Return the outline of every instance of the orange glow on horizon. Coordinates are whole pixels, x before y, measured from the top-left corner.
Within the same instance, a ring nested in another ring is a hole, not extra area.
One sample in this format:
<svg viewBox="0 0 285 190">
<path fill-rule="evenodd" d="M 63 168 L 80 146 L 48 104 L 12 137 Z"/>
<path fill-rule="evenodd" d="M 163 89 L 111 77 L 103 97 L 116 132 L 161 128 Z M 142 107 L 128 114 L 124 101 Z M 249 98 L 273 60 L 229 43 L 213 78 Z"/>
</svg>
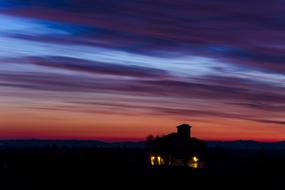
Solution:
<svg viewBox="0 0 285 190">
<path fill-rule="evenodd" d="M 35 111 L 18 110 L 10 110 L 0 111 L 1 115 L 0 120 L 0 139 L 73 139 L 92 140 L 115 141 L 140 141 L 145 140 L 148 135 L 165 135 L 169 133 L 176 132 L 176 126 L 182 123 L 188 123 L 192 125 L 192 136 L 204 140 L 232 141 L 237 140 L 252 140 L 270 142 L 285 140 L 285 130 L 282 126 L 278 125 L 238 119 L 229 119 L 214 117 L 205 117 L 201 118 L 197 117 L 189 118 L 165 117 L 165 116 L 145 114 L 129 115 L 86 113 L 74 112 L 48 111 L 42 110 L 37 112 Z"/>
</svg>

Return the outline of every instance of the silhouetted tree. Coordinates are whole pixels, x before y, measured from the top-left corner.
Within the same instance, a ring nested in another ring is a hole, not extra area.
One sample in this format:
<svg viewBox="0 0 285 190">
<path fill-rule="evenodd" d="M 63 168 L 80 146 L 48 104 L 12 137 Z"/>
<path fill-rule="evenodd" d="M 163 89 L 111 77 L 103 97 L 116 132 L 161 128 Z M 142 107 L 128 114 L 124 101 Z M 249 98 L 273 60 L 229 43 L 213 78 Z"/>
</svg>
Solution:
<svg viewBox="0 0 285 190">
<path fill-rule="evenodd" d="M 149 150 L 151 147 L 154 141 L 154 136 L 152 135 L 148 135 L 146 138 L 145 144 L 145 148 Z"/>
</svg>

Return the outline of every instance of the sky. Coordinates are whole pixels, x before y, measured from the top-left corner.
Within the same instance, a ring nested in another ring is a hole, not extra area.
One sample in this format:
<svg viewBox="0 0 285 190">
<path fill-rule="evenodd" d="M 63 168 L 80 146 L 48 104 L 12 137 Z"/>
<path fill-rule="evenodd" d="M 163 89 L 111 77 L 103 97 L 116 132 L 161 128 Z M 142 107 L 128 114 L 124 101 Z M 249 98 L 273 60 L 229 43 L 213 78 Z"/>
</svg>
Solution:
<svg viewBox="0 0 285 190">
<path fill-rule="evenodd" d="M 192 131 L 193 136 L 205 140 L 239 140 L 280 141 L 285 139 L 285 0 L 264 1 L 256 0 L 176 0 L 0 0 L 0 139 L 93 139 L 109 141 L 132 141 L 143 140 L 149 135 L 164 135 L 175 131 L 178 124 L 187 123 L 193 126 Z"/>
</svg>

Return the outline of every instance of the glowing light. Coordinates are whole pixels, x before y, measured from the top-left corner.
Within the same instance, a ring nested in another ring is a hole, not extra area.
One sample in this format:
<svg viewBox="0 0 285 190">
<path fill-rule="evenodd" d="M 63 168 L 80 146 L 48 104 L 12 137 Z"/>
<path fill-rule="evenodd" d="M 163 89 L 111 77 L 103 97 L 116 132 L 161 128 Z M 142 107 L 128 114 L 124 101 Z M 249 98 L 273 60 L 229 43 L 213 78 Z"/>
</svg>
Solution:
<svg viewBox="0 0 285 190">
<path fill-rule="evenodd" d="M 159 165 L 157 166 L 164 165 L 164 159 L 160 156 L 152 156 L 151 155 L 150 160 L 152 166 Z"/>
<path fill-rule="evenodd" d="M 200 159 L 196 156 L 192 156 L 194 157 L 192 158 L 194 162 L 198 162 L 199 160 Z"/>
<path fill-rule="evenodd" d="M 159 156 L 157 157 L 158 165 L 161 165 L 161 157 Z"/>
<path fill-rule="evenodd" d="M 151 156 L 150 159 L 152 167 L 153 166 L 155 165 L 155 156 Z"/>
<path fill-rule="evenodd" d="M 198 167 L 198 163 L 196 162 L 194 163 L 193 164 L 192 162 L 191 167 L 197 169 Z"/>
</svg>

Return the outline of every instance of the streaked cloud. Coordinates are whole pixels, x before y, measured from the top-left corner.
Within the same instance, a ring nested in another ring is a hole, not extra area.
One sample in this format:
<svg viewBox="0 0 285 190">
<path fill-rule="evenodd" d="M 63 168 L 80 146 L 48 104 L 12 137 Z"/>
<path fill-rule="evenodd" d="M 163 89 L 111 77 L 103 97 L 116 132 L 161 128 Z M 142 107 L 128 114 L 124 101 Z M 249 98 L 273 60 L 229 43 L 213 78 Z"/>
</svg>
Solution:
<svg viewBox="0 0 285 190">
<path fill-rule="evenodd" d="M 224 120 L 241 121 L 250 129 L 250 125 L 271 125 L 266 130 L 278 130 L 271 126 L 282 126 L 284 122 L 282 119 L 285 111 L 285 36 L 284 1 L 279 0 L 263 2 L 257 1 L 236 1 L 186 0 L 172 1 L 156 0 L 152 1 L 78 0 L 67 1 L 59 0 L 44 1 L 0 0 L 0 104 L 16 112 L 22 110 L 29 112 L 49 113 L 56 112 L 63 116 L 67 112 L 74 112 L 86 115 L 90 113 L 104 115 L 106 120 L 113 115 L 132 118 L 141 115 L 148 118 L 155 116 L 160 119 L 166 118 L 174 122 L 182 119 L 199 121 L 208 127 L 217 127 L 215 122 L 225 128 Z"/>
</svg>

